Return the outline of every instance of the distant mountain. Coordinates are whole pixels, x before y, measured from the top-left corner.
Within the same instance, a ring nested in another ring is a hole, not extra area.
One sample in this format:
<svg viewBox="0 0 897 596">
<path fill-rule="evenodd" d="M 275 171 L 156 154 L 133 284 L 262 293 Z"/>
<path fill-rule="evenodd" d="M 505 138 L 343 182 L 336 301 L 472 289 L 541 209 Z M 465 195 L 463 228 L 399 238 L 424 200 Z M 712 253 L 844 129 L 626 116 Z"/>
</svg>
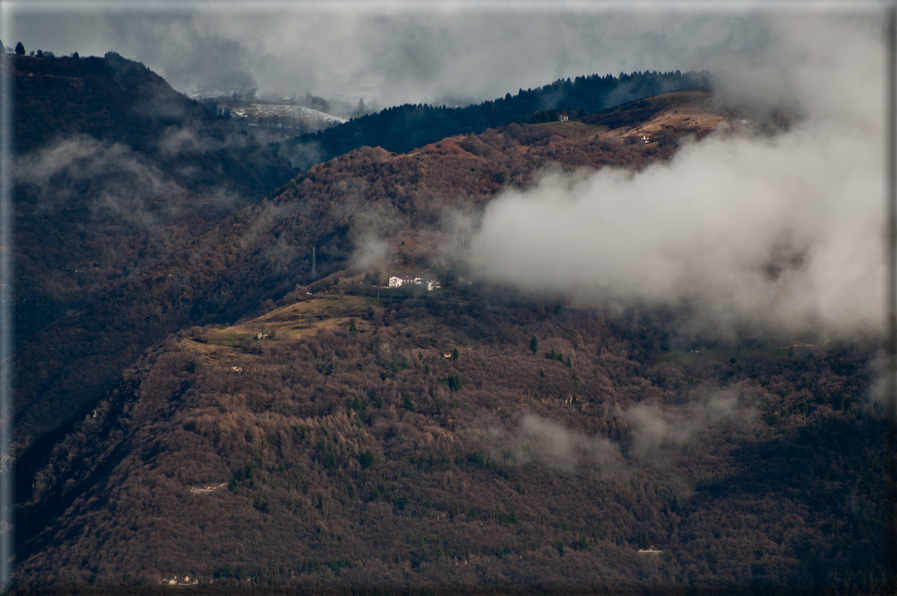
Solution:
<svg viewBox="0 0 897 596">
<path fill-rule="evenodd" d="M 327 160 L 361 146 L 378 146 L 393 152 L 406 152 L 452 135 L 482 132 L 489 128 L 512 122 L 544 122 L 562 115 L 577 117 L 635 100 L 664 93 L 706 87 L 710 82 L 709 72 L 670 73 L 640 72 L 629 74 L 621 73 L 619 77 L 594 75 L 560 80 L 536 89 L 521 90 L 515 95 L 461 108 L 409 104 L 388 108 L 378 113 L 355 118 L 344 124 L 280 144 L 277 151 L 300 169 L 306 169 L 315 163 Z"/>
</svg>

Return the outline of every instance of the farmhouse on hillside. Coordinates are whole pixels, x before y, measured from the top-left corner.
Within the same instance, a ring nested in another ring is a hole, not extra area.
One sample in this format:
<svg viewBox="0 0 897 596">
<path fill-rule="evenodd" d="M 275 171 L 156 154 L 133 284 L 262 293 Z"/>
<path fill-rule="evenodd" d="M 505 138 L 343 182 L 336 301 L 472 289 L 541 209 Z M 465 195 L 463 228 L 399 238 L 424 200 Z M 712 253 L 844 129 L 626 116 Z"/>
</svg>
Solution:
<svg viewBox="0 0 897 596">
<path fill-rule="evenodd" d="M 399 288 L 405 285 L 426 285 L 428 290 L 431 291 L 441 288 L 441 284 L 437 281 L 433 279 L 425 279 L 420 276 L 393 276 L 389 278 L 388 287 L 391 288 Z"/>
<path fill-rule="evenodd" d="M 394 276 L 389 278 L 389 288 L 398 288 L 404 285 L 414 284 L 418 284 L 422 282 L 422 278 L 418 277 L 410 276 Z"/>
</svg>

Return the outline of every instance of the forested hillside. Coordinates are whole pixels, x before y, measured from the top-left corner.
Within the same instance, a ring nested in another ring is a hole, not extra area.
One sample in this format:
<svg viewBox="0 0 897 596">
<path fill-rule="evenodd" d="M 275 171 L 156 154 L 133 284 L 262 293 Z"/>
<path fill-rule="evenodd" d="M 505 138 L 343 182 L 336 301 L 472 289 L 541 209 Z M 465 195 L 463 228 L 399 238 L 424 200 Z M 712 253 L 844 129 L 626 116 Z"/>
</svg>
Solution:
<svg viewBox="0 0 897 596">
<path fill-rule="evenodd" d="M 886 510 L 888 453 L 882 409 L 869 399 L 877 344 L 873 341 L 802 343 L 758 335 L 725 337 L 686 329 L 677 309 L 631 305 L 588 310 L 560 295 L 528 296 L 470 277 L 459 254 L 463 230 L 501 192 L 532 187 L 546 171 L 576 172 L 615 167 L 633 172 L 673 158 L 684 139 L 700 142 L 707 135 L 774 134 L 776 122 L 742 127 L 703 90 L 679 91 L 620 104 L 624 81 L 646 96 L 664 81 L 686 81 L 686 75 L 641 76 L 644 87 L 611 77 L 557 83 L 554 101 L 545 89 L 500 101 L 532 101 L 521 121 L 448 136 L 406 152 L 363 146 L 298 173 L 139 66 L 110 54 L 103 60 L 24 58 L 15 62 L 27 108 L 54 111 L 35 97 L 44 89 L 72 114 L 96 101 L 79 123 L 23 132 L 16 177 L 20 243 L 34 250 L 16 264 L 22 304 L 40 303 L 21 330 L 16 356 L 16 579 L 10 593 L 82 589 L 140 591 L 191 584 L 230 589 L 334 591 L 539 590 L 560 593 L 594 589 L 652 593 L 802 590 L 806 593 L 891 593 L 894 583 L 885 553 L 893 521 Z M 386 288 L 389 275 L 437 277 L 442 289 Z M 565 122 L 549 117 L 575 88 L 584 113 Z M 25 110 L 17 126 L 39 127 L 42 119 Z"/>
<path fill-rule="evenodd" d="M 23 342 L 52 321 L 77 308 L 160 257 L 173 251 L 229 214 L 259 200 L 296 174 L 289 165 L 272 155 L 268 149 L 237 133 L 202 106 L 178 93 L 144 66 L 109 52 L 105 58 L 68 58 L 6 57 L 15 85 L 15 119 L 16 341 Z"/>
<path fill-rule="evenodd" d="M 28 404 L 39 403 L 51 425 L 63 423 L 81 404 L 77 394 L 61 401 L 67 405 L 59 410 L 57 401 L 47 398 L 47 380 L 56 374 L 85 375 L 85 384 L 97 381 L 95 370 L 119 370 L 170 330 L 153 326 L 146 318 L 140 331 L 129 333 L 135 324 L 112 328 L 106 318 L 106 300 L 163 259 L 184 249 L 228 215 L 264 198 L 267 193 L 290 179 L 296 172 L 264 147 L 238 134 L 206 109 L 178 93 L 144 66 L 109 52 L 105 58 L 6 57 L 2 66 L 11 70 L 15 85 L 15 298 L 17 358 L 17 414 L 28 421 Z M 71 368 L 70 353 L 96 353 L 96 342 L 124 334 L 114 353 L 88 367 Z M 102 330 L 91 337 L 90 329 Z"/>
<path fill-rule="evenodd" d="M 558 163 L 570 168 L 612 165 L 637 168 L 675 154 L 675 138 L 714 131 L 725 117 L 708 106 L 706 94 L 684 94 L 646 127 L 657 130 L 657 142 L 646 146 L 628 128 L 612 129 L 573 122 L 530 125 L 513 124 L 484 134 L 450 138 L 410 155 L 393 155 L 381 149 L 364 148 L 318 166 L 278 190 L 275 197 L 225 218 L 221 223 L 187 239 L 168 256 L 150 261 L 79 309 L 76 316 L 60 318 L 18 348 L 16 397 L 19 416 L 16 440 L 26 447 L 37 437 L 64 424 L 69 417 L 92 402 L 113 379 L 148 346 L 184 326 L 232 321 L 258 308 L 267 300 L 280 300 L 297 286 L 311 284 L 311 251 L 317 249 L 318 272 L 324 286 L 352 264 L 352 256 L 371 232 L 390 240 L 395 258 L 417 266 L 437 266 L 435 259 L 448 236 L 439 226 L 446 209 L 479 209 L 505 185 L 528 185 L 540 169 Z M 19 459 L 24 481 L 45 455 L 49 444 Z M 31 482 L 24 482 L 17 489 L 27 495 Z"/>
<path fill-rule="evenodd" d="M 567 591 L 597 587 L 661 594 L 687 585 L 695 589 L 805 590 L 886 593 L 885 432 L 881 416 L 866 402 L 873 345 L 784 348 L 762 342 L 669 347 L 670 319 L 665 314 L 587 312 L 486 289 L 375 297 L 369 284 L 342 284 L 343 292 L 304 297 L 237 327 L 208 326 L 184 331 L 146 355 L 59 440 L 19 517 L 19 580 L 24 588 L 46 585 L 156 585 L 170 581 L 234 587 L 402 590 L 444 586 Z"/>
<path fill-rule="evenodd" d="M 333 128 L 297 138 L 280 146 L 277 151 L 302 169 L 362 146 L 379 147 L 395 152 L 407 152 L 452 135 L 484 132 L 486 129 L 511 123 L 556 121 L 561 114 L 576 117 L 654 95 L 703 87 L 709 84 L 709 73 L 676 73 L 638 72 L 630 74 L 621 73 L 619 77 L 594 75 L 559 80 L 537 89 L 521 90 L 515 95 L 508 94 L 503 98 L 465 107 L 453 107 L 406 104 L 385 109 L 378 113 L 360 117 Z"/>
</svg>

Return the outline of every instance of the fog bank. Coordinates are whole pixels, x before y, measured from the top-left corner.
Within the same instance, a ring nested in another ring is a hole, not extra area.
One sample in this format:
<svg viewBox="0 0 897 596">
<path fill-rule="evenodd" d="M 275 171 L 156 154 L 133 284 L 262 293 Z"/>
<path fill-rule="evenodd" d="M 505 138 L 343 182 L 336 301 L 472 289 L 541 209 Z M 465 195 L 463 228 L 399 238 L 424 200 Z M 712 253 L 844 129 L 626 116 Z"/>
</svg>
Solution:
<svg viewBox="0 0 897 596">
<path fill-rule="evenodd" d="M 817 17 L 772 22 L 770 46 L 760 60 L 718 65 L 718 99 L 761 117 L 783 107 L 800 117 L 788 131 L 773 137 L 714 135 L 700 142 L 685 144 L 673 160 L 635 173 L 608 168 L 571 175 L 551 173 L 528 191 L 507 190 L 488 206 L 470 244 L 470 264 L 480 278 L 510 284 L 532 293 L 563 293 L 592 306 L 616 302 L 691 306 L 716 329 L 732 329 L 746 325 L 795 333 L 811 330 L 835 336 L 877 332 L 881 327 L 883 288 L 883 172 L 882 101 L 883 51 L 880 30 L 866 22 Z"/>
</svg>

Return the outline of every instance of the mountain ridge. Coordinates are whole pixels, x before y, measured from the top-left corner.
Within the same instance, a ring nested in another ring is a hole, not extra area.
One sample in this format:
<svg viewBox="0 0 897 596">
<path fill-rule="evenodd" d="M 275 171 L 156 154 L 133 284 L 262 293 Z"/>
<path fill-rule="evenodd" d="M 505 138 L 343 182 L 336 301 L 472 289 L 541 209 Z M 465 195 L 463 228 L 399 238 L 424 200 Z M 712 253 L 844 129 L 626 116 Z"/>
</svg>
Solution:
<svg viewBox="0 0 897 596">
<path fill-rule="evenodd" d="M 437 107 L 424 104 L 406 104 L 387 108 L 377 113 L 354 118 L 344 124 L 278 144 L 277 152 L 288 157 L 299 168 L 304 170 L 314 163 L 326 160 L 360 146 L 380 146 L 388 150 L 403 153 L 457 134 L 480 133 L 489 128 L 504 125 L 510 122 L 545 122 L 561 115 L 580 116 L 646 97 L 681 90 L 707 87 L 711 79 L 708 72 L 667 73 L 647 72 L 621 73 L 619 77 L 594 75 L 559 80 L 536 89 L 520 90 L 514 97 L 509 93 L 503 98 L 464 107 Z"/>
</svg>

